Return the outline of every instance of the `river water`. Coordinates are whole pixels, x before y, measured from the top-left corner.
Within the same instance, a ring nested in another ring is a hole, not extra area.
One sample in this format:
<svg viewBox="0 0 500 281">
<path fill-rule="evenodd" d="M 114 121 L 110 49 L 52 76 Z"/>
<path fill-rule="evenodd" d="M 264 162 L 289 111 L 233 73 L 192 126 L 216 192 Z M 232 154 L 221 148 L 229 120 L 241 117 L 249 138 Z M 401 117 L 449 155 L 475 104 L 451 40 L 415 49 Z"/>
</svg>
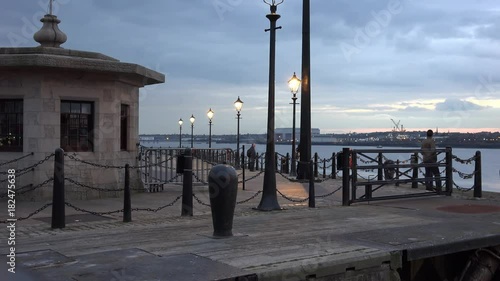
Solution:
<svg viewBox="0 0 500 281">
<path fill-rule="evenodd" d="M 454 148 L 451 153 L 461 159 L 467 160 L 475 155 L 476 151 L 480 151 L 482 159 L 482 180 L 483 190 L 488 191 L 500 192 L 500 149 L 487 149 L 465 148 Z M 327 159 L 331 158 L 333 152 L 337 153 L 342 150 L 343 146 L 329 145 L 313 145 L 311 149 L 313 156 L 316 152 L 321 159 Z M 457 170 L 465 174 L 471 174 L 474 170 L 474 161 L 470 164 L 463 164 L 453 160 L 453 167 Z M 453 178 L 456 185 L 463 188 L 468 188 L 472 187 L 474 183 L 473 179 L 462 179 L 457 173 L 453 173 Z M 144 142 L 140 144 L 145 146 L 162 147 L 178 147 L 179 142 Z M 389 153 L 384 155 L 390 159 L 404 161 L 409 159 L 411 155 L 393 154 Z M 282 145 L 280 144 L 275 147 L 276 152 L 285 155 L 291 152 L 291 145 Z M 236 144 L 226 143 L 216 143 L 212 142 L 212 148 L 228 148 L 236 150 Z M 266 144 L 256 144 L 256 151 L 260 154 L 266 151 Z M 208 143 L 195 143 L 194 148 L 208 148 Z M 352 149 L 376 149 L 376 147 L 370 146 L 353 146 Z M 406 147 L 383 147 L 387 150 L 394 149 L 413 149 Z M 240 147 L 244 145 L 246 150 L 251 144 L 241 142 Z M 190 143 L 186 142 L 182 145 L 189 145 Z M 370 177 L 370 173 L 364 175 Z M 440 157 L 444 157 L 443 153 Z"/>
</svg>

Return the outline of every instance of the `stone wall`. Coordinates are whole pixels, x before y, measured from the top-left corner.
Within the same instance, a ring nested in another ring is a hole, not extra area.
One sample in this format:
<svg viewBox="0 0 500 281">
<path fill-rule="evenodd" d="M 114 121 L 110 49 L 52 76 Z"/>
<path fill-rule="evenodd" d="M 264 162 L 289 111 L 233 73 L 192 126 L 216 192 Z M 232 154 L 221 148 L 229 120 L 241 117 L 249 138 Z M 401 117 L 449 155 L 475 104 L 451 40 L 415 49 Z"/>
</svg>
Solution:
<svg viewBox="0 0 500 281">
<path fill-rule="evenodd" d="M 61 100 L 90 101 L 94 103 L 94 152 L 67 152 L 77 158 L 90 162 L 108 165 L 136 165 L 138 134 L 138 89 L 143 86 L 140 82 L 110 74 L 89 73 L 73 71 L 22 71 L 0 71 L 0 98 L 22 98 L 24 102 L 23 120 L 24 124 L 24 133 L 23 152 L 10 153 L 0 152 L 0 164 L 33 152 L 35 154 L 17 162 L 1 166 L 0 173 L 12 168 L 19 170 L 37 163 L 49 156 L 60 146 L 60 116 Z M 65 157 L 65 171 L 66 177 L 86 185 L 103 188 L 123 188 L 124 169 L 106 169 L 84 164 Z M 31 184 L 36 185 L 53 176 L 54 157 L 52 157 L 29 172 L 17 178 L 17 188 Z M 66 195 L 68 199 L 88 199 L 111 196 L 120 196 L 122 192 L 102 192 L 78 186 L 66 181 Z M 128 134 L 128 151 L 120 151 L 120 104 L 128 104 L 130 112 Z M 22 196 L 28 200 L 46 200 L 52 198 L 52 182 L 45 186 Z M 131 171 L 131 186 L 139 189 L 138 171 Z M 2 184 L 0 188 L 0 194 L 5 192 L 7 186 Z M 6 175 L 0 175 L 0 180 L 5 179 Z"/>
</svg>

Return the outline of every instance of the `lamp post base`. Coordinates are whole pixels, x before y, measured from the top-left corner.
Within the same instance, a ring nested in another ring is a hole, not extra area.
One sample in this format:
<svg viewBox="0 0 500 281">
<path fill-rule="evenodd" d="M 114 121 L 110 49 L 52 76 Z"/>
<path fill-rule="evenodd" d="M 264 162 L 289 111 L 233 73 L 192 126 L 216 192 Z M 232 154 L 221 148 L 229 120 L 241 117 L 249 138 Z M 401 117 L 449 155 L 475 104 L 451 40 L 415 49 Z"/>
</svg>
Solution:
<svg viewBox="0 0 500 281">
<path fill-rule="evenodd" d="M 284 210 L 284 209 L 280 207 L 277 201 L 270 198 L 263 198 L 260 203 L 258 207 L 252 209 L 262 211 L 271 211 Z"/>
</svg>

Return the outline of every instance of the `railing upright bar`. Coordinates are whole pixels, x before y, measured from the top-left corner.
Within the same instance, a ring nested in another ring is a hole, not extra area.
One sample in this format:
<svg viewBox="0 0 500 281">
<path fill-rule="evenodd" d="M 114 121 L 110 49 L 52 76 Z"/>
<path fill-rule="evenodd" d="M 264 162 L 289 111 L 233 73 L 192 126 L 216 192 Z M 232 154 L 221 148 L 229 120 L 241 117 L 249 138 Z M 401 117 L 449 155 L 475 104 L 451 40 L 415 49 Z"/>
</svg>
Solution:
<svg viewBox="0 0 500 281">
<path fill-rule="evenodd" d="M 450 147 L 446 147 L 446 152 L 445 156 L 446 164 L 446 173 L 445 171 L 446 177 L 446 187 L 445 194 L 449 196 L 452 194 L 453 184 L 453 163 L 452 148 Z M 438 190 L 438 194 L 442 191 Z"/>
<path fill-rule="evenodd" d="M 335 151 L 334 153 L 333 151 L 331 160 L 332 164 L 332 173 L 331 177 L 332 179 L 336 179 L 336 164 Z"/>
<path fill-rule="evenodd" d="M 412 164 L 414 165 L 413 169 L 412 178 L 412 188 L 418 188 L 418 180 L 417 182 L 418 176 L 418 154 L 419 153 L 415 152 L 412 157 Z"/>
<path fill-rule="evenodd" d="M 349 148 L 343 148 L 342 155 L 342 205 L 345 206 L 349 206 L 350 204 L 350 189 L 349 185 L 350 181 L 349 170 L 349 159 L 348 161 L 349 155 Z"/>
<path fill-rule="evenodd" d="M 377 176 L 378 180 L 383 180 L 383 167 L 382 169 L 383 163 L 383 156 L 382 152 L 379 152 L 378 155 L 378 169 Z"/>
<path fill-rule="evenodd" d="M 476 151 L 475 158 L 475 168 L 474 173 L 475 171 L 474 178 L 474 187 L 473 196 L 476 198 L 481 198 L 482 196 L 482 176 L 481 157 L 481 153 L 480 151 Z"/>
<path fill-rule="evenodd" d="M 352 200 L 356 200 L 357 198 L 357 184 L 356 186 L 358 174 L 357 173 L 357 152 L 354 150 L 351 151 L 352 167 L 351 166 L 352 173 L 352 177 L 351 181 L 352 189 Z"/>
</svg>

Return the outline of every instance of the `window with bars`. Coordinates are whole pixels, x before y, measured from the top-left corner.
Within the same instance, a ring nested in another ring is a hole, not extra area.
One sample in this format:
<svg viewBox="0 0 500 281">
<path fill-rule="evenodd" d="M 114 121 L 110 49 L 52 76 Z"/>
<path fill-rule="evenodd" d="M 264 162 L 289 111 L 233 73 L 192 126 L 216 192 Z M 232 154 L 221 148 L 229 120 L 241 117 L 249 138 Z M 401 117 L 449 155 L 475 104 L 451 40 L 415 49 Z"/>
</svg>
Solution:
<svg viewBox="0 0 500 281">
<path fill-rule="evenodd" d="M 65 151 L 90 152 L 94 150 L 93 143 L 94 107 L 93 102 L 71 101 L 61 101 L 61 146 Z"/>
<path fill-rule="evenodd" d="M 0 152 L 23 152 L 23 99 L 0 99 Z"/>
<path fill-rule="evenodd" d="M 120 147 L 122 151 L 126 151 L 128 148 L 128 135 L 129 115 L 129 105 L 123 104 L 121 106 L 120 131 Z"/>
</svg>

